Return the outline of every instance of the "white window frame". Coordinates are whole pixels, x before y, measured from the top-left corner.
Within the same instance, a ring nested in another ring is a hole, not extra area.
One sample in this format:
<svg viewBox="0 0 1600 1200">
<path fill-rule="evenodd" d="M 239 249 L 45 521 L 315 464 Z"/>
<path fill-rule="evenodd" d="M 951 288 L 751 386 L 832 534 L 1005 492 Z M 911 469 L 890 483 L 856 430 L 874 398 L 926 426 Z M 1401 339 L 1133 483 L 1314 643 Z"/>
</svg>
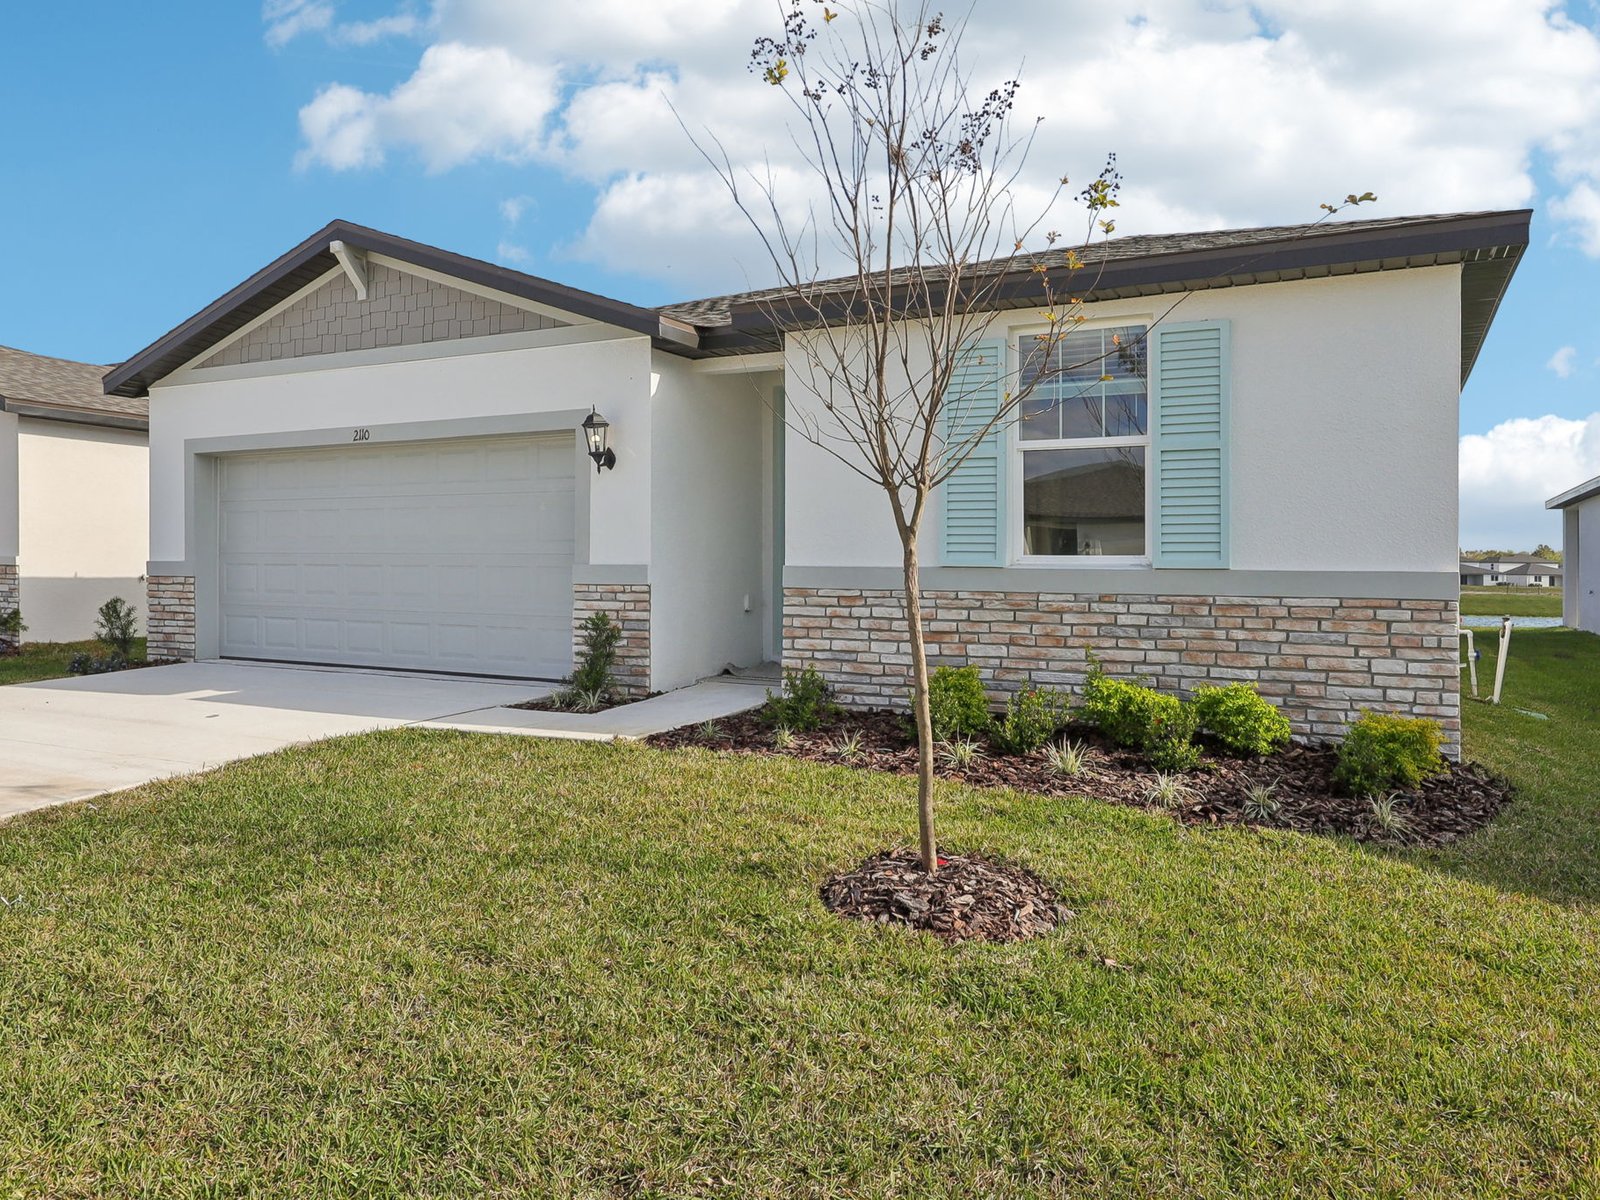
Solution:
<svg viewBox="0 0 1600 1200">
<path fill-rule="evenodd" d="M 1020 410 L 1007 422 L 1006 439 L 1008 474 L 1008 522 L 1007 541 L 1010 562 L 1015 566 L 1107 570 L 1150 567 L 1153 562 L 1153 452 L 1154 396 L 1149 390 L 1153 353 L 1147 356 L 1147 401 L 1146 434 L 1135 437 L 1022 440 Z M 1138 555 L 1042 555 L 1025 553 L 1024 454 L 1042 450 L 1111 449 L 1137 446 L 1145 449 L 1144 552 Z M 1008 378 L 1020 379 L 1022 338 L 1048 333 L 1051 326 L 1047 323 L 1014 326 L 1008 330 Z M 1148 346 L 1156 321 L 1151 313 L 1100 317 L 1075 324 L 1074 331 L 1143 325 Z"/>
</svg>

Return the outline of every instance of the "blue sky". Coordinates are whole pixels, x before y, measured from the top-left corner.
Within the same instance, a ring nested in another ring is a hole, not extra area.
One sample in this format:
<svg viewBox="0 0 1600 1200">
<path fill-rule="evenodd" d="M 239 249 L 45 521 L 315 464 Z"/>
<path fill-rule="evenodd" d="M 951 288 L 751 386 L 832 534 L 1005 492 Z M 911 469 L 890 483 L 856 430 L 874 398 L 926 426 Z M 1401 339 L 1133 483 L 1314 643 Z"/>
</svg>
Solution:
<svg viewBox="0 0 1600 1200">
<path fill-rule="evenodd" d="M 688 118 L 726 133 L 737 156 L 781 149 L 780 125 L 742 69 L 743 50 L 769 10 L 753 0 L 662 1 L 646 10 L 617 0 L 532 5 L 520 0 L 439 0 L 433 6 L 308 0 L 5 7 L 0 26 L 9 64 L 0 77 L 0 148 L 7 184 L 0 192 L 0 344 L 101 363 L 132 353 L 329 220 L 340 216 L 640 303 L 659 302 L 764 282 L 759 259 L 659 100 L 668 93 Z M 1428 50 L 1407 39 L 1393 6 L 1362 0 L 1334 19 L 1313 5 L 1153 0 L 1120 6 L 1078 50 L 1077 78 L 1105 71 L 1094 112 L 1051 112 L 1044 155 L 1091 175 L 1102 150 L 1119 149 L 1129 184 L 1121 227 L 1128 232 L 1314 219 L 1317 202 L 1356 187 L 1380 194 L 1374 214 L 1535 205 L 1534 238 L 1462 402 L 1463 474 L 1464 539 L 1470 544 L 1555 537 L 1531 501 L 1600 471 L 1600 258 L 1600 149 L 1600 17 L 1586 0 L 1563 9 L 1535 0 L 1411 4 L 1429 32 Z M 1003 14 L 971 38 L 976 53 L 1007 64 L 1026 56 L 1034 0 L 987 8 Z M 1155 100 L 1169 127 L 1179 103 L 1211 119 L 1165 143 L 1140 110 L 1151 86 L 1118 90 L 1132 63 L 1175 90 Z M 1025 64 L 1023 97 L 1056 95 L 1050 65 Z M 1182 91 L 1187 63 L 1206 74 L 1203 88 Z M 1268 115 L 1254 86 L 1288 101 Z"/>
</svg>

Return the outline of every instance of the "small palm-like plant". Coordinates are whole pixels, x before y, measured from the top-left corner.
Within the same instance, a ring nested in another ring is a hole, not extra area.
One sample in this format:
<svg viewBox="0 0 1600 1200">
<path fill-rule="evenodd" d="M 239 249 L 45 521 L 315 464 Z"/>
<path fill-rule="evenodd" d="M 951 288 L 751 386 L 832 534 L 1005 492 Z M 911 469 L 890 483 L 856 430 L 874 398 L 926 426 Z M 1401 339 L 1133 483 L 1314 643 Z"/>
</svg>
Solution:
<svg viewBox="0 0 1600 1200">
<path fill-rule="evenodd" d="M 1145 800 L 1148 805 L 1170 811 L 1179 808 L 1193 796 L 1195 790 L 1176 773 L 1157 773 L 1145 792 Z"/>
<path fill-rule="evenodd" d="M 1412 825 L 1411 820 L 1398 806 L 1402 798 L 1399 793 L 1390 792 L 1373 797 L 1369 800 L 1370 818 L 1374 827 L 1386 835 L 1395 838 L 1403 837 L 1410 832 Z"/>
<path fill-rule="evenodd" d="M 939 758 L 948 768 L 961 769 L 968 767 L 982 757 L 982 752 L 977 742 L 970 738 L 954 738 L 939 743 L 938 750 Z"/>
<path fill-rule="evenodd" d="M 581 713 L 593 713 L 599 711 L 605 707 L 607 699 L 607 693 L 603 690 L 578 688 L 571 691 L 572 700 L 571 705 L 572 710 Z"/>
<path fill-rule="evenodd" d="M 715 720 L 706 720 L 699 725 L 698 730 L 700 737 L 706 740 L 713 740 L 721 736 L 721 732 L 720 727 Z"/>
<path fill-rule="evenodd" d="M 1243 806 L 1243 814 L 1248 820 L 1259 821 L 1270 820 L 1278 815 L 1282 805 L 1274 784 L 1254 784 L 1249 787 Z"/>
<path fill-rule="evenodd" d="M 840 760 L 848 763 L 853 762 L 860 758 L 864 753 L 861 734 L 858 730 L 851 732 L 846 736 L 839 739 L 834 746 L 834 752 Z"/>
<path fill-rule="evenodd" d="M 1083 743 L 1069 741 L 1060 745 L 1050 745 L 1045 747 L 1044 754 L 1052 772 L 1058 776 L 1076 777 L 1082 774 L 1087 765 L 1088 749 Z"/>
<path fill-rule="evenodd" d="M 786 752 L 795 748 L 798 743 L 798 738 L 788 726 L 780 724 L 774 728 L 772 736 L 772 743 L 775 750 L 782 752 Z"/>
</svg>

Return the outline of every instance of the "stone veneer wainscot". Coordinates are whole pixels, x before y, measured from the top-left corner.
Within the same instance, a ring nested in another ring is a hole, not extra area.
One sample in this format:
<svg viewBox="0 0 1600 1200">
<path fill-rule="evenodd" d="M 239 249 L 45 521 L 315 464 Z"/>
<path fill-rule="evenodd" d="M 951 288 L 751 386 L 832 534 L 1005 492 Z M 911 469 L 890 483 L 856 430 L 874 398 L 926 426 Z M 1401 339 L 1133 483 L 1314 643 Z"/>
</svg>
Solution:
<svg viewBox="0 0 1600 1200">
<path fill-rule="evenodd" d="M 621 584 L 585 583 L 574 585 L 573 621 L 574 625 L 573 644 L 575 665 L 583 653 L 583 621 L 596 612 L 604 612 L 621 626 L 623 633 L 618 648 L 614 673 L 620 690 L 624 695 L 639 696 L 650 692 L 650 632 L 651 600 L 649 584 Z"/>
<path fill-rule="evenodd" d="M 147 658 L 151 661 L 193 661 L 195 657 L 195 579 L 191 576 L 150 575 L 147 582 L 148 611 L 147 626 Z"/>
<path fill-rule="evenodd" d="M 20 607 L 20 580 L 17 566 L 13 564 L 0 564 L 0 615 L 8 614 Z M 12 648 L 20 642 L 20 638 L 15 638 L 0 633 L 0 646 Z"/>
<path fill-rule="evenodd" d="M 1363 708 L 1430 717 L 1441 723 L 1453 752 L 1460 751 L 1459 652 L 1455 601 L 1420 600 L 1052 594 L 993 591 L 934 591 L 923 593 L 930 666 L 975 664 L 994 691 L 1009 692 L 1031 685 L 1078 689 L 1091 650 L 1113 676 L 1137 678 L 1165 691 L 1189 693 L 1196 685 L 1251 681 L 1286 714 L 1300 738 L 1340 737 Z M 814 667 L 835 686 L 842 703 L 905 706 L 909 687 L 909 661 L 900 596 L 890 589 L 785 588 L 784 667 Z"/>
</svg>

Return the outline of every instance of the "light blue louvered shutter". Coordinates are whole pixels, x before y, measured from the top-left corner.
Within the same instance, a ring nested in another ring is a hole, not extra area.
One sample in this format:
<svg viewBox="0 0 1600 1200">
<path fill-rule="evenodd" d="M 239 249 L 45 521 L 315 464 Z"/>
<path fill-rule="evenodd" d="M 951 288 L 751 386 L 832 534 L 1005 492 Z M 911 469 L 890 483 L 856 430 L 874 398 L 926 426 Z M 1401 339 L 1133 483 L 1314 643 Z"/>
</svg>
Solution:
<svg viewBox="0 0 1600 1200">
<path fill-rule="evenodd" d="M 1005 518 L 1006 502 L 1005 439 L 1003 427 L 996 427 L 983 439 L 943 485 L 941 559 L 946 565 L 1003 565 L 1006 554 Z M 956 365 L 941 414 L 942 434 L 948 444 L 960 443 L 992 421 L 1002 404 L 1006 342 L 998 340 L 976 343 L 963 351 Z"/>
<path fill-rule="evenodd" d="M 1229 564 L 1229 329 L 1226 321 L 1156 326 L 1152 391 L 1153 561 L 1157 568 L 1226 568 Z"/>
</svg>

